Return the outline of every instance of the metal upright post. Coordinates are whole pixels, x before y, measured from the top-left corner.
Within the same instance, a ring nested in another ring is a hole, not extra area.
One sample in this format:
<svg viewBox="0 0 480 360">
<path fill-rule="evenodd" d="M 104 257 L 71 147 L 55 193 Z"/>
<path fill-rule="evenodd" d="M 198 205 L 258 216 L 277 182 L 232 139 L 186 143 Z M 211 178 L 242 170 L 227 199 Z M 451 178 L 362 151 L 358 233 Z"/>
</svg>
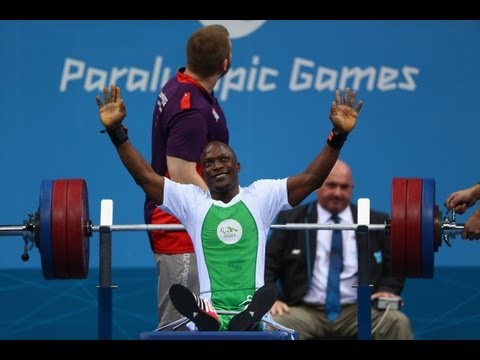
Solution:
<svg viewBox="0 0 480 360">
<path fill-rule="evenodd" d="M 371 333 L 372 329 L 371 324 L 371 289 L 369 277 L 369 236 L 368 227 L 365 225 L 359 225 L 356 232 L 356 236 L 358 244 L 359 257 L 358 276 L 357 300 L 358 314 L 358 340 L 371 340 L 372 336 Z"/>
<path fill-rule="evenodd" d="M 358 324 L 358 340 L 372 340 L 371 311 L 371 289 L 369 271 L 370 271 L 369 256 L 369 230 L 367 225 L 370 223 L 370 204 L 369 199 L 358 199 L 358 226 L 356 232 L 356 237 L 358 245 L 359 258 L 358 269 L 357 303 L 358 312 L 357 314 Z"/>
<path fill-rule="evenodd" d="M 98 340 L 112 340 L 112 295 L 111 272 L 111 246 L 112 232 L 110 227 L 113 223 L 113 201 L 111 200 L 105 199 L 101 201 L 101 217 L 99 230 L 100 240 L 99 278 L 98 295 Z"/>
</svg>

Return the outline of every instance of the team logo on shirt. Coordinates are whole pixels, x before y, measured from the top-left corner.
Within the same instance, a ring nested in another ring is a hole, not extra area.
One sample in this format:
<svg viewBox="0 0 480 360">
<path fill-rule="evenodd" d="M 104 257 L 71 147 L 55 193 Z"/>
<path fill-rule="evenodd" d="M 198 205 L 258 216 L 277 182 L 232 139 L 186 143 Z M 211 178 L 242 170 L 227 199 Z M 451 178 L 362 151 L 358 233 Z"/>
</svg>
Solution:
<svg viewBox="0 0 480 360">
<path fill-rule="evenodd" d="M 233 219 L 228 219 L 223 221 L 218 225 L 217 230 L 217 235 L 220 241 L 224 243 L 229 245 L 234 244 L 240 240 L 242 236 L 243 232 L 242 227 L 239 222 Z"/>
</svg>

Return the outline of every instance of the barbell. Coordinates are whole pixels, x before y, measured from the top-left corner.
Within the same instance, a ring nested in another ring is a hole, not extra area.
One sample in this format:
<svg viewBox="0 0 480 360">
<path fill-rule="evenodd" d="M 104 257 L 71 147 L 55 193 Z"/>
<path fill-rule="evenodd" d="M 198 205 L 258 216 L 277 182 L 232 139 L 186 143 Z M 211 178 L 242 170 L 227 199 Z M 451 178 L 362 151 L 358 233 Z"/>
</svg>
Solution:
<svg viewBox="0 0 480 360">
<path fill-rule="evenodd" d="M 25 241 L 23 260 L 28 260 L 28 243 L 32 243 L 40 250 L 42 271 L 44 279 L 82 279 L 88 277 L 89 261 L 89 240 L 94 232 L 100 232 L 100 226 L 92 224 L 89 214 L 87 186 L 84 179 L 59 179 L 57 180 L 43 180 L 40 187 L 39 206 L 35 214 L 29 213 L 29 218 L 20 225 L 0 225 L 0 236 L 22 235 Z M 391 218 L 383 224 L 368 224 L 368 231 L 384 231 L 390 235 L 391 263 L 393 276 L 416 278 L 432 278 L 434 271 L 434 254 L 442 244 L 442 239 L 450 246 L 450 240 L 463 230 L 463 224 L 455 224 L 455 212 L 443 219 L 438 207 L 435 203 L 435 180 L 431 178 L 394 178 L 392 182 L 391 195 Z M 289 230 L 303 230 L 307 229 L 326 230 L 356 230 L 359 224 L 273 224 L 270 229 Z M 183 225 L 175 224 L 155 225 L 151 224 L 129 225 L 113 225 L 109 225 L 110 231 L 127 231 L 184 230 Z"/>
</svg>

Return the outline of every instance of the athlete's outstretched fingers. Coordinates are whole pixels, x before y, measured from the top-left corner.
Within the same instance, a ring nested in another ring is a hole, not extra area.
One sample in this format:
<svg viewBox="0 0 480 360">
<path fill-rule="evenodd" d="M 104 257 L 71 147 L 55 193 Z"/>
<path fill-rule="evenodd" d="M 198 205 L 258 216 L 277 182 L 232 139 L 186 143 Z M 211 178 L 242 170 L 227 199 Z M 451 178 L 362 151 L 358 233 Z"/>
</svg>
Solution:
<svg viewBox="0 0 480 360">
<path fill-rule="evenodd" d="M 356 91 L 353 91 L 351 95 L 350 102 L 349 106 L 350 105 L 353 109 L 354 108 L 356 100 Z"/>
<path fill-rule="evenodd" d="M 343 104 L 348 106 L 350 102 L 350 88 L 348 87 L 345 89 L 343 101 L 342 104 Z"/>
<path fill-rule="evenodd" d="M 336 103 L 339 105 L 343 104 L 342 103 L 340 96 L 340 91 L 338 90 L 335 91 Z"/>
<path fill-rule="evenodd" d="M 111 100 L 112 102 L 116 102 L 117 100 L 117 89 L 115 85 L 113 84 L 111 84 L 110 89 L 111 96 Z"/>
<path fill-rule="evenodd" d="M 99 109 L 101 109 L 103 106 L 103 104 L 99 96 L 97 94 L 96 99 L 96 101 Z"/>
<path fill-rule="evenodd" d="M 363 101 L 362 100 L 360 101 L 359 102 L 355 110 L 357 113 L 357 115 L 360 111 L 363 105 Z"/>
<path fill-rule="evenodd" d="M 116 89 L 117 93 L 116 91 L 116 94 L 118 100 L 122 100 L 121 92 L 120 87 L 117 86 Z"/>
<path fill-rule="evenodd" d="M 104 99 L 104 103 L 105 105 L 111 102 L 109 94 L 108 89 L 109 88 L 105 87 L 103 89 Z"/>
<path fill-rule="evenodd" d="M 331 110 L 329 111 L 333 112 L 336 111 L 337 105 L 335 101 L 333 101 L 332 103 Z"/>
</svg>

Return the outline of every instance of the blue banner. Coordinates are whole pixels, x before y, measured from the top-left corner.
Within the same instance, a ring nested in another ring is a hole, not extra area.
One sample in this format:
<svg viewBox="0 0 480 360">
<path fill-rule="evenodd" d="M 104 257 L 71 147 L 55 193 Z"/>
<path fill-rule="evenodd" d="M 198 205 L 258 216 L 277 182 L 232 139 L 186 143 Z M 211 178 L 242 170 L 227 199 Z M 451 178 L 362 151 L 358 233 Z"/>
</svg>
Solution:
<svg viewBox="0 0 480 360">
<path fill-rule="evenodd" d="M 353 88 L 365 103 L 354 131 L 349 137 L 340 157 L 352 166 L 355 181 L 354 198 L 370 198 L 372 208 L 390 213 L 392 177 L 431 177 L 436 179 L 436 202 L 444 213 L 443 200 L 453 191 L 479 182 L 478 154 L 479 114 L 477 109 L 480 79 L 480 21 L 392 21 L 172 20 L 92 21 L 0 21 L 0 89 L 1 155 L 3 175 L 0 179 L 0 222 L 4 225 L 22 224 L 29 211 L 37 212 L 41 179 L 83 178 L 87 181 L 92 223 L 99 224 L 101 198 L 114 200 L 114 224 L 143 224 L 143 194 L 125 170 L 106 135 L 102 134 L 95 97 L 106 86 L 114 82 L 121 87 L 127 107 L 126 123 L 131 140 L 146 159 L 150 160 L 150 127 L 158 89 L 185 63 L 185 44 L 192 31 L 212 22 L 225 24 L 230 30 L 233 48 L 233 67 L 217 85 L 216 93 L 227 116 L 232 144 L 242 165 L 241 184 L 246 185 L 259 178 L 279 178 L 302 172 L 324 145 L 331 126 L 328 116 L 335 89 Z M 146 233 L 142 232 L 113 233 L 113 266 L 154 267 Z M 478 265 L 480 247 L 456 237 L 452 248 L 442 247 L 435 257 L 436 265 Z M 0 245 L 0 262 L 3 268 L 40 267 L 40 255 L 34 250 L 28 263 L 20 262 L 24 241 L 19 237 L 4 237 Z M 91 266 L 98 266 L 98 233 L 91 240 Z M 456 218 L 462 224 L 470 212 Z"/>
</svg>

